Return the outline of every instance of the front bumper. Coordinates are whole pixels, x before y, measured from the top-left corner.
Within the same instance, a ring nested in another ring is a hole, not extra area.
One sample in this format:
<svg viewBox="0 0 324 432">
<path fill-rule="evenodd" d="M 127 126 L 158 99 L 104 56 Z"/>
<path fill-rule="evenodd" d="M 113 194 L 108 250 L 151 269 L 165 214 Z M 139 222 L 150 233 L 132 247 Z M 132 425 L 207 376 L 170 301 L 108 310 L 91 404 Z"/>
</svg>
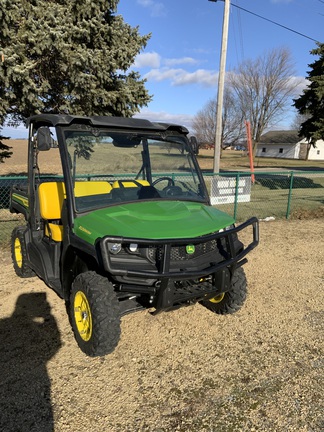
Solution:
<svg viewBox="0 0 324 432">
<path fill-rule="evenodd" d="M 257 218 L 253 217 L 239 226 L 223 231 L 200 237 L 180 239 L 165 239 L 161 240 L 130 238 L 107 236 L 100 240 L 100 248 L 105 270 L 115 276 L 139 279 L 158 280 L 168 279 L 177 280 L 194 279 L 216 273 L 226 267 L 231 268 L 240 266 L 246 262 L 245 256 L 259 244 L 259 228 Z M 189 245 L 198 248 L 209 249 L 206 253 L 202 253 L 198 256 L 186 259 L 182 257 L 174 258 L 174 251 L 182 249 Z M 130 244 L 137 244 L 140 250 L 148 251 L 153 249 L 157 251 L 153 260 L 147 254 L 138 255 L 125 252 Z M 237 234 L 250 227 L 252 231 L 252 240 L 245 248 L 237 239 Z M 118 254 L 111 254 L 108 246 L 112 243 L 121 244 L 124 253 Z M 215 245 L 214 249 L 209 245 Z"/>
</svg>

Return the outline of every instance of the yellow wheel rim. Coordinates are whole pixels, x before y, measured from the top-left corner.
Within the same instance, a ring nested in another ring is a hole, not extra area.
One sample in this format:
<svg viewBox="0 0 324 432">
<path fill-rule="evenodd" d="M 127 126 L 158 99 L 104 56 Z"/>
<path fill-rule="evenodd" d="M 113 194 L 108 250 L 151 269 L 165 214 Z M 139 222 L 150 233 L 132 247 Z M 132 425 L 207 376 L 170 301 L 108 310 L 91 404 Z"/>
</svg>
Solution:
<svg viewBox="0 0 324 432">
<path fill-rule="evenodd" d="M 14 245 L 14 255 L 17 266 L 20 268 L 22 267 L 23 258 L 22 257 L 22 252 L 21 243 L 19 238 L 15 238 Z"/>
<path fill-rule="evenodd" d="M 219 303 L 224 299 L 225 293 L 221 293 L 223 294 L 219 294 L 219 295 L 214 297 L 208 300 L 211 302 L 214 303 Z"/>
<path fill-rule="evenodd" d="M 74 317 L 78 332 L 81 338 L 85 341 L 89 341 L 91 337 L 92 333 L 92 319 L 91 312 L 88 301 L 84 293 L 80 291 L 78 291 L 75 296 L 74 301 Z"/>
</svg>

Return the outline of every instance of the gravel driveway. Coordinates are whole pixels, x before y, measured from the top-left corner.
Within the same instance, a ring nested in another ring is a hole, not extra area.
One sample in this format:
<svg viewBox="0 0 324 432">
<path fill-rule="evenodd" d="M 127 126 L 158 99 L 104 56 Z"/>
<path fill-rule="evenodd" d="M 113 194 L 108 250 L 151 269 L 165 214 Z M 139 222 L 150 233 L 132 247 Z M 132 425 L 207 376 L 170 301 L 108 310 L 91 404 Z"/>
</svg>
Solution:
<svg viewBox="0 0 324 432">
<path fill-rule="evenodd" d="M 152 317 L 147 311 L 125 316 L 122 321 L 122 338 L 116 350 L 109 357 L 89 359 L 78 349 L 72 334 L 63 302 L 37 278 L 19 279 L 13 272 L 8 250 L 0 251 L 1 268 L 0 285 L 0 408 L 0 430 L 4 432 L 67 432 L 204 431 L 298 431 L 324 431 L 324 308 L 323 303 L 324 281 L 324 219 L 261 222 L 261 241 L 259 247 L 250 254 L 249 263 L 245 266 L 249 287 L 249 296 L 241 312 L 231 316 L 216 316 L 199 305 Z"/>
</svg>

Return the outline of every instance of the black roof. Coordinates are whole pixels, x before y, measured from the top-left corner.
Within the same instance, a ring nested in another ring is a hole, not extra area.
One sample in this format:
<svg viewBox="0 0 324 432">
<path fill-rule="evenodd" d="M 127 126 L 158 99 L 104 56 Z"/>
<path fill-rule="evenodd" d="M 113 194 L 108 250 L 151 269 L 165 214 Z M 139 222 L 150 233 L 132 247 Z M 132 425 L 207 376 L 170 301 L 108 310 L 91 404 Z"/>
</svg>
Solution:
<svg viewBox="0 0 324 432">
<path fill-rule="evenodd" d="M 261 136 L 260 140 L 260 144 L 295 144 L 299 142 L 302 138 L 299 137 L 298 132 L 297 130 L 277 130 L 275 131 L 270 131 Z"/>
<path fill-rule="evenodd" d="M 26 122 L 27 127 L 31 124 L 35 125 L 36 128 L 43 126 L 66 126 L 74 124 L 88 124 L 95 127 L 109 127 L 124 128 L 157 131 L 175 130 L 185 134 L 190 133 L 186 127 L 180 125 L 169 123 L 150 122 L 149 120 L 135 118 L 131 118 L 107 116 L 91 116 L 87 117 L 83 116 L 77 116 L 58 114 L 38 114 L 28 118 Z"/>
</svg>

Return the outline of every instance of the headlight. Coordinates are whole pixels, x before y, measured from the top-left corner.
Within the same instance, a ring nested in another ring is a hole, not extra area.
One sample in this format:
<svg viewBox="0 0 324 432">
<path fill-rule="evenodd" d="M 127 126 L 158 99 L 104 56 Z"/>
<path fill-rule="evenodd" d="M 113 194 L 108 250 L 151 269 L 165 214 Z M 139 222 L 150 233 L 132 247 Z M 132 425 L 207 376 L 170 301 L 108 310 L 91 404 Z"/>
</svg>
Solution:
<svg viewBox="0 0 324 432">
<path fill-rule="evenodd" d="M 119 243 L 108 243 L 108 249 L 110 253 L 115 255 L 119 253 L 121 251 L 122 247 L 123 246 Z"/>
<path fill-rule="evenodd" d="M 235 228 L 235 226 L 233 223 L 232 225 L 225 227 L 225 231 Z"/>
<path fill-rule="evenodd" d="M 222 232 L 235 228 L 235 225 L 233 224 L 231 225 L 219 230 L 218 232 Z"/>
<path fill-rule="evenodd" d="M 138 250 L 138 244 L 132 243 L 129 245 L 129 251 L 132 253 L 136 253 Z"/>
</svg>

